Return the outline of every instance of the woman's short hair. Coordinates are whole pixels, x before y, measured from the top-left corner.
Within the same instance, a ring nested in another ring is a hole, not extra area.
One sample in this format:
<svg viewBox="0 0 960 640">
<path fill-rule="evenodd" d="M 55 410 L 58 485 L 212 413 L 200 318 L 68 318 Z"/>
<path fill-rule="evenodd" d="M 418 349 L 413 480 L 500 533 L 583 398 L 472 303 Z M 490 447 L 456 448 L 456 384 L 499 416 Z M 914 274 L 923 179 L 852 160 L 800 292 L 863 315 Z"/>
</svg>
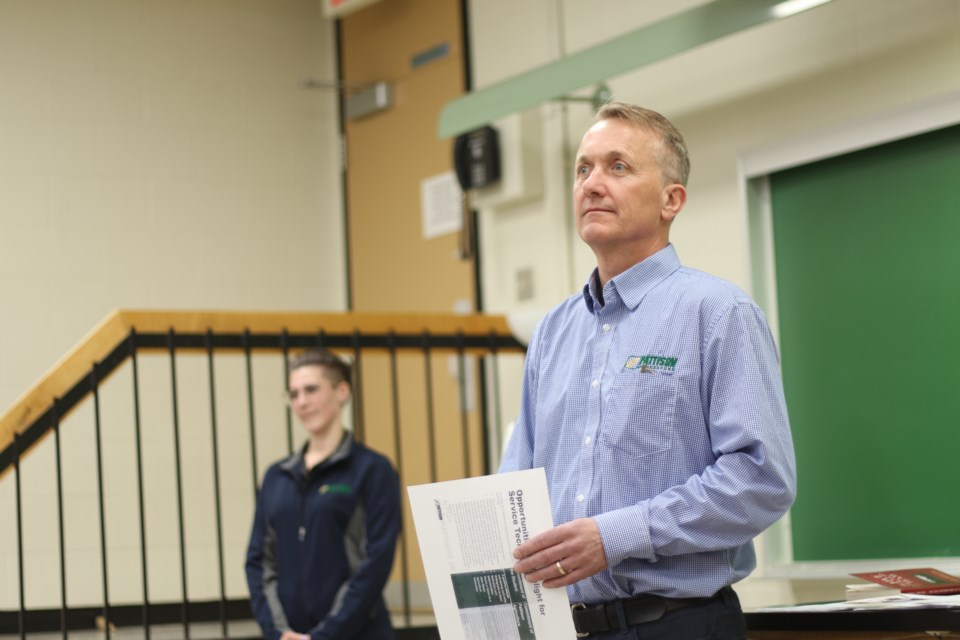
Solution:
<svg viewBox="0 0 960 640">
<path fill-rule="evenodd" d="M 304 366 L 320 366 L 328 378 L 335 386 L 344 381 L 348 386 L 352 386 L 351 379 L 351 368 L 349 364 L 333 353 L 325 349 L 308 349 L 292 359 L 289 364 L 289 373 Z"/>
</svg>

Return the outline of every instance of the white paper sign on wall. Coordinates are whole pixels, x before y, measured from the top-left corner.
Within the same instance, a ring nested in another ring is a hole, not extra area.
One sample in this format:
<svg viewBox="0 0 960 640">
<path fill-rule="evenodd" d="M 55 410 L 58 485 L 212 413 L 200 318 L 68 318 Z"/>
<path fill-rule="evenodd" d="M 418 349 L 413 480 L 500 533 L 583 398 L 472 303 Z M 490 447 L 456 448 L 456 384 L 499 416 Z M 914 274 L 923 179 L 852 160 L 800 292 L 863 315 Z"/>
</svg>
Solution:
<svg viewBox="0 0 960 640">
<path fill-rule="evenodd" d="M 421 181 L 421 201 L 423 238 L 429 239 L 450 233 L 460 231 L 462 224 L 462 193 L 454 172 L 450 171 L 427 178 Z"/>
</svg>

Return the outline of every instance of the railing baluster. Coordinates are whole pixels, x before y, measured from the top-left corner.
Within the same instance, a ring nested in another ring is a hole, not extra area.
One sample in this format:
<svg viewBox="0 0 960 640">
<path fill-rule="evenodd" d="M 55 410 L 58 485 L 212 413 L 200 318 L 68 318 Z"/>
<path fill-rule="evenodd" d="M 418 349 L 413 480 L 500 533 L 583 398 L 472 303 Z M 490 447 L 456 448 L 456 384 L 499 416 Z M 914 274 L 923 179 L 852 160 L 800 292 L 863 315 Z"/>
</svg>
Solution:
<svg viewBox="0 0 960 640">
<path fill-rule="evenodd" d="M 426 330 L 423 334 L 423 344 L 425 375 L 425 385 L 427 420 L 427 432 L 429 464 L 429 477 L 431 484 L 438 481 L 437 465 L 436 429 L 433 392 L 433 381 L 430 340 L 430 333 Z"/>
<path fill-rule="evenodd" d="M 93 399 L 95 436 L 96 463 L 99 509 L 102 583 L 103 593 L 103 617 L 105 638 L 109 640 L 111 633 L 108 572 L 106 521 L 106 510 L 104 492 L 103 469 L 103 460 L 100 413 L 99 382 L 97 375 L 97 365 L 93 364 L 89 376 Z"/>
<path fill-rule="evenodd" d="M 143 601 L 142 617 L 145 640 L 150 640 L 151 635 L 150 622 L 149 587 L 147 553 L 147 537 L 145 511 L 142 437 L 137 349 L 137 336 L 136 329 L 132 329 L 129 338 L 129 353 L 131 361 L 135 438 L 139 515 Z"/>
<path fill-rule="evenodd" d="M 470 477 L 470 449 L 467 392 L 466 369 L 464 337 L 462 332 L 458 332 L 456 338 L 460 404 L 461 426 L 463 440 L 462 444 L 463 462 L 463 478 Z"/>
<path fill-rule="evenodd" d="M 393 331 L 388 336 L 391 383 L 394 444 L 394 451 L 398 476 L 404 478 L 403 470 L 400 419 L 398 368 L 396 344 L 396 337 Z M 407 627 L 411 627 L 411 618 L 409 588 L 409 572 L 407 552 L 403 533 L 400 540 L 402 587 L 405 623 Z"/>
<path fill-rule="evenodd" d="M 55 397 L 53 401 L 52 412 L 52 426 L 54 433 L 57 501 L 58 513 L 60 577 L 60 594 L 61 598 L 60 621 L 61 634 L 64 640 L 68 637 L 67 626 L 67 594 L 65 544 L 64 503 L 62 468 L 60 421 L 59 398 Z"/>
<path fill-rule="evenodd" d="M 479 412 L 480 437 L 482 461 L 482 466 L 481 473 L 484 474 L 490 473 L 490 447 L 489 424 L 489 407 L 487 407 L 485 357 L 480 355 L 476 361 L 476 368 L 478 379 L 475 388 L 479 396 L 477 404 Z"/>
<path fill-rule="evenodd" d="M 187 578 L 187 556 L 185 540 L 185 522 L 183 498 L 183 486 L 179 416 L 177 375 L 176 360 L 175 333 L 171 328 L 168 333 L 168 347 L 170 359 L 171 383 L 172 417 L 174 440 L 176 491 L 178 514 L 178 525 L 180 556 L 181 586 L 182 597 L 181 608 L 181 617 L 183 628 L 184 640 L 190 640 L 189 602 Z"/>
<path fill-rule="evenodd" d="M 257 456 L 253 381 L 252 358 L 250 343 L 250 332 L 247 328 L 242 335 L 242 339 L 245 358 L 246 372 L 247 402 L 248 406 L 249 424 L 250 447 L 251 451 L 252 477 L 254 500 L 258 492 L 258 469 Z"/>
<path fill-rule="evenodd" d="M 220 591 L 219 614 L 223 636 L 228 637 L 228 626 L 226 616 L 226 595 L 224 563 L 222 512 L 220 485 L 218 434 L 213 346 L 213 332 L 209 328 L 205 336 L 205 346 L 207 351 L 208 373 L 208 382 L 210 397 L 212 454 L 213 470 L 213 482 L 218 559 L 218 566 Z"/>
<path fill-rule="evenodd" d="M 283 384 L 282 388 L 285 392 L 288 387 L 288 373 L 290 361 L 289 354 L 289 335 L 288 331 L 285 327 L 280 336 L 280 342 L 283 358 L 283 368 L 282 375 Z M 284 402 L 287 434 L 287 450 L 288 454 L 292 454 L 294 446 L 292 419 L 292 411 L 289 403 Z"/>
<path fill-rule="evenodd" d="M 25 619 L 26 606 L 25 599 L 25 564 L 23 546 L 22 497 L 20 457 L 20 433 L 14 430 L 13 437 L 13 457 L 15 480 L 15 504 L 16 518 L 19 598 L 18 625 L 19 635 L 22 640 L 26 638 Z"/>
<path fill-rule="evenodd" d="M 501 395 L 499 373 L 499 355 L 496 340 L 496 334 L 490 333 L 490 368 L 493 379 L 491 393 L 493 394 L 494 410 L 494 437 L 496 449 L 495 453 L 496 467 L 499 467 L 501 459 L 501 452 L 503 451 L 502 430 L 502 414 Z M 482 388 L 486 389 L 488 385 L 484 384 Z M 490 472 L 496 471 L 491 468 Z"/>
<path fill-rule="evenodd" d="M 353 400 L 353 409 L 354 417 L 353 426 L 354 434 L 360 442 L 364 441 L 363 434 L 364 426 L 362 368 L 362 351 L 359 331 L 355 331 L 352 335 L 352 342 L 354 354 L 353 373 L 354 371 Z"/>
</svg>

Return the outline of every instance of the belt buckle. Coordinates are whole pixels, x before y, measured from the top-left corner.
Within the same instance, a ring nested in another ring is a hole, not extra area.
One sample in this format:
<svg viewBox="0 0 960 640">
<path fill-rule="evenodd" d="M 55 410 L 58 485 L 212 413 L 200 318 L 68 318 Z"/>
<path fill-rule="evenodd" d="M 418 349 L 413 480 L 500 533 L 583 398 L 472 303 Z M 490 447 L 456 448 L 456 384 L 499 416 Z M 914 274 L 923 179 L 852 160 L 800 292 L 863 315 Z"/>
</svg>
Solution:
<svg viewBox="0 0 960 640">
<path fill-rule="evenodd" d="M 579 602 L 581 603 L 575 603 L 570 605 L 571 612 L 579 610 L 585 610 L 587 607 L 585 603 Z M 589 632 L 580 632 L 576 630 L 576 621 L 574 617 L 575 628 L 576 638 L 585 638 L 590 636 L 592 634 Z"/>
</svg>

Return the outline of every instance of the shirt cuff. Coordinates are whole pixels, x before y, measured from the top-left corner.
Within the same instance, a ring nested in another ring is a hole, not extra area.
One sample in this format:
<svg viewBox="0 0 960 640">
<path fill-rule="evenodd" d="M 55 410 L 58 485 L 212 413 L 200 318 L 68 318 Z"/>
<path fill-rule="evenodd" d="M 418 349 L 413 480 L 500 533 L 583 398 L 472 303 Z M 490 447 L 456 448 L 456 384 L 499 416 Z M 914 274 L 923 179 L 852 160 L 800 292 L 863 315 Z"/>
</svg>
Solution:
<svg viewBox="0 0 960 640">
<path fill-rule="evenodd" d="M 656 558 L 650 534 L 648 508 L 647 501 L 636 505 L 599 514 L 593 517 L 600 534 L 608 566 L 613 567 L 628 558 L 637 558 L 654 562 Z"/>
</svg>

